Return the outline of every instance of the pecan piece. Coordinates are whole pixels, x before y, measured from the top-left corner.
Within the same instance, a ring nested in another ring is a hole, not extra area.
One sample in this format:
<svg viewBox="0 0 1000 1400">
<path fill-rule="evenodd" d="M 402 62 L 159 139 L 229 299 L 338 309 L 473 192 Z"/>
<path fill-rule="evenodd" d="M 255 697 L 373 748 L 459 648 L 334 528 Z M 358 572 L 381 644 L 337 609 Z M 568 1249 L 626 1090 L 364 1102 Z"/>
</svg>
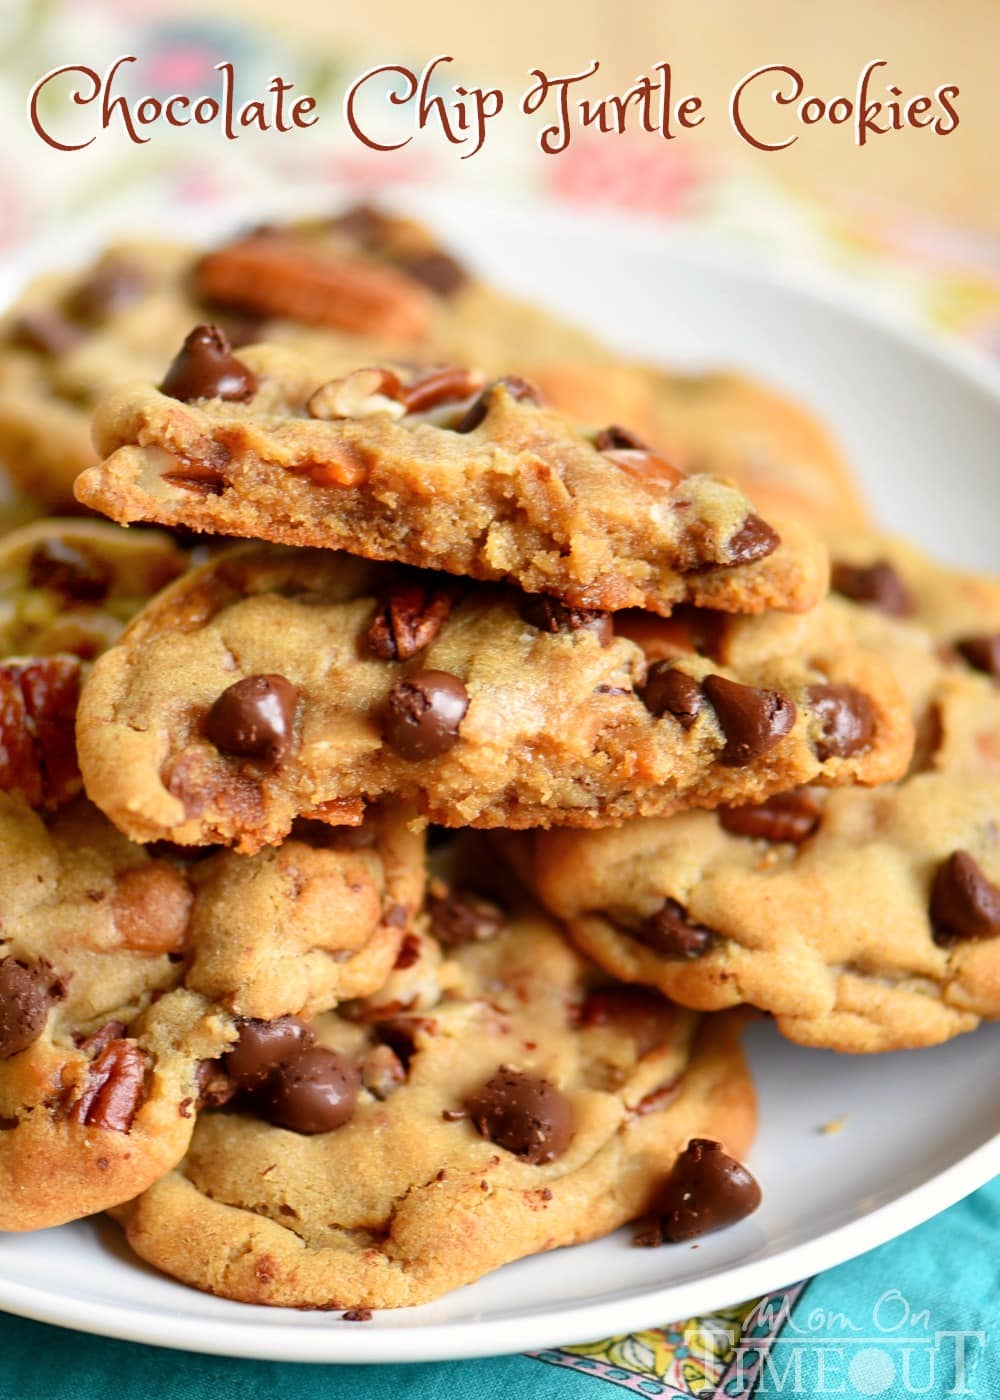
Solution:
<svg viewBox="0 0 1000 1400">
<path fill-rule="evenodd" d="M 122 871 L 116 876 L 113 903 L 114 924 L 123 946 L 133 951 L 152 955 L 182 952 L 185 944 L 193 898 L 190 888 L 181 871 L 163 861 L 151 861 L 146 864 Z"/>
<path fill-rule="evenodd" d="M 135 1041 L 124 1039 L 113 1039 L 105 1046 L 90 1065 L 88 1083 L 82 1094 L 66 1107 L 66 1119 L 71 1122 L 128 1133 L 144 1099 L 147 1064 L 146 1055 Z"/>
<path fill-rule="evenodd" d="M 454 594 L 451 588 L 420 582 L 402 584 L 390 590 L 379 606 L 366 634 L 367 648 L 382 660 L 407 660 L 425 648 L 436 638 L 453 605 Z"/>
<path fill-rule="evenodd" d="M 74 725 L 80 682 L 80 661 L 77 657 L 59 656 L 35 660 L 7 662 L 0 667 L 0 789 L 19 793 L 32 807 L 56 811 L 79 793 L 81 785 L 75 750 Z"/>
<path fill-rule="evenodd" d="M 403 340 L 418 339 L 428 328 L 433 306 L 429 296 L 413 279 L 387 265 L 376 265 L 360 257 L 317 252 L 306 239 L 279 231 L 242 239 L 204 257 L 195 270 L 196 293 L 207 302 L 254 315 L 283 317 L 300 322 Z"/>
</svg>

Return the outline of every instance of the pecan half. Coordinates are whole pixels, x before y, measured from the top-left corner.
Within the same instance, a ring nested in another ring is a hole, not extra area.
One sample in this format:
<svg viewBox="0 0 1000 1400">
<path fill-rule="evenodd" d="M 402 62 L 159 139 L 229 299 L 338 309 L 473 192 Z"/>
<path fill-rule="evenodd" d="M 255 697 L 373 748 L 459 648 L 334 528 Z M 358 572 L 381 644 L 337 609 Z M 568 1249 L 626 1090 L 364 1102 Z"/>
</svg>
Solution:
<svg viewBox="0 0 1000 1400">
<path fill-rule="evenodd" d="M 65 1117 L 71 1122 L 128 1133 L 144 1099 L 147 1064 L 146 1055 L 135 1041 L 115 1038 L 105 1046 L 90 1065 L 88 1083 L 82 1094 L 67 1105 Z"/>
<path fill-rule="evenodd" d="M 375 264 L 361 257 L 318 252 L 307 239 L 280 231 L 244 238 L 202 258 L 195 271 L 195 292 L 207 302 L 254 315 L 283 317 L 300 322 L 405 340 L 418 339 L 428 328 L 433 309 L 429 295 L 409 277 L 390 266 Z"/>
<path fill-rule="evenodd" d="M 74 726 L 80 683 L 80 661 L 77 657 L 57 656 L 35 660 L 7 662 L 0 667 L 0 789 L 19 793 L 31 807 L 53 811 L 59 809 L 79 793 L 81 784 L 75 749 Z"/>
</svg>

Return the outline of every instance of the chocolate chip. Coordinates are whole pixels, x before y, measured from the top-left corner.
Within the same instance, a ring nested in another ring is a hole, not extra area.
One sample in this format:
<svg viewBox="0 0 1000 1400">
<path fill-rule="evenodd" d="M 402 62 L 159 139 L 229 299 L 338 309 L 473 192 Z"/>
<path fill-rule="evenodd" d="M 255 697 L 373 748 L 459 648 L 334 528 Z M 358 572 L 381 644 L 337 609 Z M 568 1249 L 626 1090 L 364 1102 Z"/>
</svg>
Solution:
<svg viewBox="0 0 1000 1400">
<path fill-rule="evenodd" d="M 34 1043 L 43 1033 L 51 1004 L 47 981 L 41 972 L 16 959 L 9 957 L 0 962 L 0 1061 L 16 1055 Z"/>
<path fill-rule="evenodd" d="M 1000 678 L 1000 633 L 963 638 L 956 643 L 956 648 L 965 660 L 974 668 L 996 678 Z"/>
<path fill-rule="evenodd" d="M 697 1138 L 691 1140 L 675 1161 L 661 1201 L 661 1228 L 664 1238 L 671 1243 L 684 1242 L 736 1223 L 756 1211 L 761 1202 L 761 1190 L 758 1182 L 745 1166 L 725 1153 L 718 1142 Z"/>
<path fill-rule="evenodd" d="M 504 922 L 504 912 L 497 904 L 470 891 L 455 890 L 444 896 L 429 896 L 427 904 L 431 933 L 443 947 L 452 948 L 489 940 L 499 932 Z"/>
<path fill-rule="evenodd" d="M 935 874 L 931 894 L 931 916 L 934 940 L 939 946 L 948 947 L 962 940 L 1000 936 L 1000 889 L 989 880 L 977 862 L 967 851 L 958 850 L 945 860 Z"/>
<path fill-rule="evenodd" d="M 821 808 L 806 792 L 792 792 L 773 796 L 761 804 L 739 807 L 722 807 L 718 809 L 719 821 L 724 830 L 735 835 L 761 839 L 774 843 L 801 844 L 815 832 L 821 820 Z"/>
<path fill-rule="evenodd" d="M 243 1088 L 262 1082 L 278 1065 L 295 1058 L 313 1043 L 314 1035 L 309 1026 L 298 1017 L 289 1015 L 269 1020 L 247 1018 L 238 1023 L 238 1039 L 223 1061 L 227 1073 Z"/>
<path fill-rule="evenodd" d="M 543 632 L 551 634 L 584 630 L 592 632 L 603 646 L 609 645 L 614 635 L 613 619 L 610 613 L 597 610 L 577 608 L 565 604 L 551 596 L 524 594 L 520 604 L 520 618 L 531 626 Z"/>
<path fill-rule="evenodd" d="M 816 755 L 822 763 L 831 757 L 848 757 L 869 747 L 875 730 L 875 713 L 870 699 L 854 687 L 843 684 L 812 685 L 808 692 L 809 701 L 822 723 L 821 735 L 815 746 Z"/>
<path fill-rule="evenodd" d="M 697 680 L 668 661 L 656 661 L 649 667 L 645 682 L 637 693 L 648 711 L 658 718 L 668 713 L 686 730 L 691 728 L 704 705 L 704 698 L 701 686 Z"/>
<path fill-rule="evenodd" d="M 641 1058 L 667 1040 L 676 1022 L 676 1013 L 666 999 L 650 988 L 619 984 L 597 988 L 588 995 L 581 1009 L 581 1025 L 585 1028 L 606 1026 L 620 1031 L 633 1039 L 637 1056 Z"/>
<path fill-rule="evenodd" d="M 548 1162 L 561 1155 L 569 1145 L 574 1135 L 574 1118 L 571 1106 L 561 1091 L 547 1079 L 501 1065 L 496 1073 L 465 1104 L 470 1117 L 479 1133 L 500 1147 L 532 1164 Z"/>
<path fill-rule="evenodd" d="M 486 417 L 489 410 L 492 395 L 498 386 L 502 386 L 516 402 L 526 402 L 539 405 L 543 402 L 539 390 L 518 375 L 507 375 L 495 381 L 485 389 L 470 406 L 455 428 L 457 433 L 468 433 L 479 427 Z"/>
<path fill-rule="evenodd" d="M 71 601 L 98 603 L 106 597 L 111 585 L 111 572 L 103 561 L 89 553 L 85 548 L 70 544 L 57 537 L 38 544 L 31 554 L 28 564 L 28 580 L 31 588 L 49 588 Z"/>
<path fill-rule="evenodd" d="M 660 910 L 645 919 L 636 929 L 630 931 L 635 938 L 663 957 L 672 960 L 693 960 L 702 956 L 708 949 L 713 937 L 713 931 L 691 920 L 683 906 L 677 900 L 667 897 Z"/>
<path fill-rule="evenodd" d="M 703 689 L 714 709 L 726 741 L 719 760 L 724 766 L 739 767 L 746 766 L 769 751 L 792 729 L 796 716 L 796 707 L 790 698 L 782 692 L 744 685 L 718 675 L 709 675 L 703 682 Z"/>
<path fill-rule="evenodd" d="M 163 394 L 184 402 L 214 398 L 230 401 L 245 401 L 257 393 L 258 381 L 252 371 L 231 353 L 231 347 L 220 327 L 213 324 L 202 324 L 194 328 L 187 337 L 181 350 L 172 362 L 160 387 Z"/>
<path fill-rule="evenodd" d="M 595 437 L 595 447 L 601 452 L 623 450 L 650 451 L 652 450 L 637 434 L 626 428 L 616 424 L 600 430 Z"/>
<path fill-rule="evenodd" d="M 272 768 L 283 760 L 290 747 L 298 694 L 294 686 L 282 676 L 265 674 L 246 677 L 227 688 L 214 703 L 206 716 L 205 731 L 210 741 L 223 753 L 259 759 Z"/>
<path fill-rule="evenodd" d="M 432 250 L 400 259 L 398 264 L 405 273 L 444 299 L 453 296 L 467 283 L 468 277 L 464 268 L 450 255 L 440 250 Z"/>
<path fill-rule="evenodd" d="M 380 603 L 366 633 L 366 642 L 369 650 L 381 660 L 408 660 L 425 648 L 436 638 L 453 605 L 455 591 L 447 586 L 438 586 L 429 582 L 403 583 L 391 589 Z"/>
<path fill-rule="evenodd" d="M 39 310 L 22 314 L 13 324 L 10 331 L 10 341 L 16 346 L 50 358 L 70 352 L 83 337 L 83 332 L 58 313 Z"/>
<path fill-rule="evenodd" d="M 359 1070 L 341 1053 L 314 1045 L 289 1062 L 279 1065 L 268 1080 L 257 1102 L 269 1122 L 302 1134 L 311 1135 L 332 1131 L 350 1120 L 354 1113 L 361 1082 Z"/>
<path fill-rule="evenodd" d="M 117 258 L 106 262 L 67 296 L 66 307 L 68 314 L 76 320 L 92 324 L 98 324 L 140 297 L 146 289 L 148 280 L 144 269 L 124 258 Z"/>
<path fill-rule="evenodd" d="M 727 565 L 742 565 L 767 557 L 777 549 L 781 542 L 781 537 L 768 523 L 755 514 L 749 514 L 740 529 L 730 538 L 727 548 Z"/>
<path fill-rule="evenodd" d="M 386 742 L 403 758 L 412 761 L 434 758 L 448 752 L 458 740 L 460 727 L 469 706 L 468 692 L 459 678 L 444 671 L 428 670 L 414 673 L 396 680 L 389 691 L 385 729 Z"/>
<path fill-rule="evenodd" d="M 875 607 L 889 615 L 904 616 L 913 612 L 913 604 L 910 594 L 901 578 L 892 565 L 886 561 L 879 561 L 867 566 L 838 562 L 833 563 L 831 573 L 832 588 L 846 598 L 863 605 Z"/>
</svg>

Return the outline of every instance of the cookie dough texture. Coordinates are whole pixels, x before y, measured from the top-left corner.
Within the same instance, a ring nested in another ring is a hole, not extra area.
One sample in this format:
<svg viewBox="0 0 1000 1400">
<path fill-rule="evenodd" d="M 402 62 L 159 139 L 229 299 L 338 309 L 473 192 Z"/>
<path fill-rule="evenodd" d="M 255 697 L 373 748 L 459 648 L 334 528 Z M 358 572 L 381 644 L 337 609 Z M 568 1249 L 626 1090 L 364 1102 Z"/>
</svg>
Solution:
<svg viewBox="0 0 1000 1400">
<path fill-rule="evenodd" d="M 706 1010 L 748 1003 L 773 1013 L 781 1032 L 800 1043 L 856 1052 L 876 1052 L 935 1044 L 1000 1016 L 1000 937 L 968 938 L 942 946 L 936 939 L 931 907 L 935 874 L 957 850 L 970 853 L 987 879 L 1000 885 L 996 822 L 1000 792 L 1000 696 L 993 680 L 971 667 L 954 647 L 959 638 L 1000 631 L 1000 587 L 994 581 L 944 569 L 902 542 L 854 534 L 835 541 L 833 555 L 859 565 L 890 562 L 912 599 L 910 615 L 889 617 L 876 606 L 839 601 L 828 604 L 889 661 L 908 697 L 920 738 L 911 771 L 902 781 L 870 789 L 808 790 L 791 797 L 812 829 L 795 841 L 783 840 L 781 821 L 762 815 L 755 833 L 740 833 L 726 814 L 692 812 L 598 832 L 547 832 L 504 838 L 505 850 L 546 907 L 563 918 L 578 944 L 614 975 L 656 987 L 682 1004 Z M 676 901 L 690 923 L 712 933 L 701 956 L 689 960 L 655 951 L 643 929 L 667 901 Z"/>
<path fill-rule="evenodd" d="M 695 1136 L 715 1137 L 737 1156 L 747 1151 L 755 1128 L 754 1095 L 739 1050 L 739 1020 L 721 1016 L 699 1026 L 696 1017 L 662 1003 L 651 1044 L 638 1037 L 627 1011 L 593 1021 L 585 1008 L 601 979 L 543 916 L 522 909 L 491 942 L 462 947 L 441 969 L 448 993 L 427 1011 L 396 1017 L 391 1026 L 330 1016 L 313 1022 L 320 1042 L 360 1059 L 383 1034 L 412 1044 L 405 1081 L 382 1101 L 362 1089 L 353 1118 L 337 1130 L 309 1137 L 268 1125 L 247 1112 L 202 1117 L 182 1166 L 117 1213 L 131 1245 L 142 1258 L 185 1282 L 222 1296 L 255 1303 L 324 1308 L 396 1307 L 426 1302 L 515 1258 L 603 1235 L 652 1207 L 680 1150 Z M 570 1106 L 573 1138 L 556 1159 L 538 1165 L 482 1137 L 462 1107 L 503 1065 L 547 1079 Z"/>
<path fill-rule="evenodd" d="M 349 997 L 373 993 L 389 976 L 423 892 L 423 847 L 403 813 L 374 813 L 363 833 L 328 832 L 322 849 L 294 840 L 256 860 L 219 852 L 194 865 L 133 845 L 85 802 L 76 803 L 47 826 L 18 799 L 0 794 L 0 970 L 16 963 L 44 990 L 43 1024 L 31 1044 L 0 1058 L 0 1229 L 31 1230 L 93 1213 L 140 1192 L 182 1158 L 194 1123 L 201 1087 L 199 1066 L 222 1055 L 235 1035 L 235 1018 L 317 1013 Z"/>
<path fill-rule="evenodd" d="M 511 581 L 531 592 L 550 592 L 577 607 L 608 609 L 638 606 L 665 613 L 685 601 L 736 612 L 808 608 L 821 598 L 827 583 L 825 550 L 810 532 L 791 522 L 775 521 L 780 541 L 748 547 L 747 534 L 762 527 L 743 494 L 721 479 L 699 474 L 686 477 L 644 450 L 605 451 L 561 415 L 532 401 L 501 380 L 485 393 L 481 422 L 463 427 L 473 394 L 459 390 L 459 402 L 412 413 L 374 386 L 379 370 L 344 376 L 342 367 L 274 345 L 241 350 L 239 360 L 255 375 L 256 393 L 244 403 L 209 397 L 182 404 L 149 384 L 127 383 L 102 402 L 95 419 L 95 443 L 106 461 L 85 473 L 75 486 L 79 501 L 124 523 L 142 520 L 282 543 L 334 548 L 482 579 Z"/>
<path fill-rule="evenodd" d="M 589 627 L 548 632 L 522 619 L 518 595 L 469 583 L 415 660 L 387 660 L 373 653 L 367 640 L 374 617 L 401 576 L 393 569 L 326 552 L 247 545 L 220 556 L 167 590 L 135 620 L 119 645 L 99 660 L 85 686 L 78 716 L 79 758 L 89 796 L 134 840 L 170 839 L 185 844 L 227 843 L 250 853 L 282 839 L 297 816 L 344 821 L 382 794 L 414 802 L 429 819 L 456 826 L 605 825 L 631 815 L 760 798 L 803 782 L 878 782 L 899 775 L 908 761 L 913 736 L 904 701 L 885 663 L 855 646 L 849 630 L 833 628 L 825 612 L 738 620 L 733 664 L 720 664 L 693 648 L 677 662 L 695 685 L 710 673 L 783 695 L 796 705 L 791 729 L 738 767 L 726 763 L 727 741 L 714 710 L 705 703 L 689 729 L 667 714 L 657 719 L 635 691 L 647 676 L 643 647 L 624 636 L 607 638 Z M 205 733 L 206 715 L 222 693 L 241 680 L 277 674 L 298 697 L 288 750 L 278 764 L 267 764 L 221 752 Z M 405 757 L 384 740 L 391 687 L 417 672 L 446 673 L 469 697 L 454 744 L 434 758 Z M 829 683 L 859 691 L 870 706 L 873 730 L 866 746 L 845 756 L 826 753 L 812 687 Z M 440 575 L 423 579 L 429 594 L 441 586 Z"/>
</svg>

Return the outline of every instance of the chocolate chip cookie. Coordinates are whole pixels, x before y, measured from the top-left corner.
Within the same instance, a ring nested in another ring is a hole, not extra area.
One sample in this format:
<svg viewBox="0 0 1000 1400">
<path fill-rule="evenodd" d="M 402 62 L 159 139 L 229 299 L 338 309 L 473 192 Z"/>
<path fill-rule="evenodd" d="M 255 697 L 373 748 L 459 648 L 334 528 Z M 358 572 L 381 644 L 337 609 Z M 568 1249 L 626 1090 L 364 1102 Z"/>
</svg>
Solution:
<svg viewBox="0 0 1000 1400">
<path fill-rule="evenodd" d="M 913 734 L 902 696 L 885 664 L 834 627 L 826 611 L 734 620 L 729 662 L 695 646 L 674 659 L 654 661 L 606 615 L 436 574 L 403 571 L 332 553 L 258 545 L 238 547 L 191 573 L 160 595 L 96 665 L 84 688 L 77 727 L 81 765 L 90 797 L 133 839 L 234 844 L 247 853 L 281 840 L 297 817 L 346 822 L 381 794 L 416 802 L 426 817 L 453 826 L 603 825 L 638 813 L 758 799 L 801 782 L 878 782 L 899 775 L 908 761 Z M 642 616 L 622 620 L 626 628 L 677 634 L 684 620 Z"/>
<path fill-rule="evenodd" d="M 650 992 L 606 982 L 537 911 L 500 911 L 490 934 L 452 946 L 440 967 L 437 1003 L 386 1015 L 349 1008 L 298 1027 L 256 1032 L 244 1055 L 240 1041 L 227 1059 L 237 1092 L 225 1114 L 201 1114 L 184 1164 L 117 1213 L 137 1254 L 178 1279 L 222 1296 L 255 1303 L 331 1309 L 385 1308 L 423 1303 L 519 1257 L 603 1235 L 649 1210 L 660 1210 L 668 1223 L 677 1212 L 670 1168 L 684 1157 L 690 1210 L 676 1228 L 707 1229 L 738 1190 L 722 1191 L 717 1163 L 689 1164 L 691 1141 L 709 1138 L 740 1158 L 751 1143 L 755 1118 L 753 1090 L 739 1051 L 739 1021 L 723 1016 L 699 1022 Z M 730 1220 L 749 1214 L 760 1195 L 746 1185 Z"/>
<path fill-rule="evenodd" d="M 773 1013 L 782 1032 L 798 1042 L 846 1051 L 884 1051 L 936 1043 L 1000 1016 L 1000 854 L 995 819 L 1000 801 L 1000 696 L 990 664 L 990 640 L 1000 630 L 1000 583 L 942 570 L 910 547 L 874 538 L 854 541 L 849 575 L 838 576 L 855 601 L 832 603 L 895 668 L 910 701 L 920 737 L 911 773 L 903 781 L 867 790 L 798 788 L 757 804 L 630 823 L 616 831 L 540 833 L 505 839 L 505 849 L 547 908 L 563 917 L 580 946 L 616 976 L 655 986 L 683 1004 L 707 1010 L 748 1002 Z"/>
<path fill-rule="evenodd" d="M 402 810 L 377 813 L 361 829 L 308 832 L 257 858 L 243 859 L 221 851 L 195 863 L 132 844 L 85 802 L 76 802 L 47 825 L 18 799 L 0 794 L 0 1229 L 31 1230 L 86 1215 L 134 1195 L 176 1164 L 185 1151 L 200 1101 L 210 1094 L 213 1066 L 245 1023 L 325 1010 L 346 998 L 368 995 L 383 987 L 406 943 L 423 890 L 423 843 Z"/>
<path fill-rule="evenodd" d="M 530 383 L 511 375 L 488 383 L 478 371 L 452 368 L 413 371 L 385 365 L 332 376 L 320 356 L 303 357 L 281 347 L 256 346 L 234 355 L 217 326 L 194 329 L 160 385 L 131 383 L 112 393 L 96 412 L 95 443 L 108 460 L 80 476 L 77 499 L 123 523 L 139 520 L 285 543 L 333 548 L 482 579 L 505 580 L 581 608 L 645 607 L 664 614 L 685 600 L 734 612 L 809 608 L 821 597 L 827 582 L 825 552 L 810 533 L 793 524 L 776 529 L 756 514 L 738 490 L 708 475 L 684 476 L 621 427 L 586 433 L 543 404 Z"/>
</svg>

